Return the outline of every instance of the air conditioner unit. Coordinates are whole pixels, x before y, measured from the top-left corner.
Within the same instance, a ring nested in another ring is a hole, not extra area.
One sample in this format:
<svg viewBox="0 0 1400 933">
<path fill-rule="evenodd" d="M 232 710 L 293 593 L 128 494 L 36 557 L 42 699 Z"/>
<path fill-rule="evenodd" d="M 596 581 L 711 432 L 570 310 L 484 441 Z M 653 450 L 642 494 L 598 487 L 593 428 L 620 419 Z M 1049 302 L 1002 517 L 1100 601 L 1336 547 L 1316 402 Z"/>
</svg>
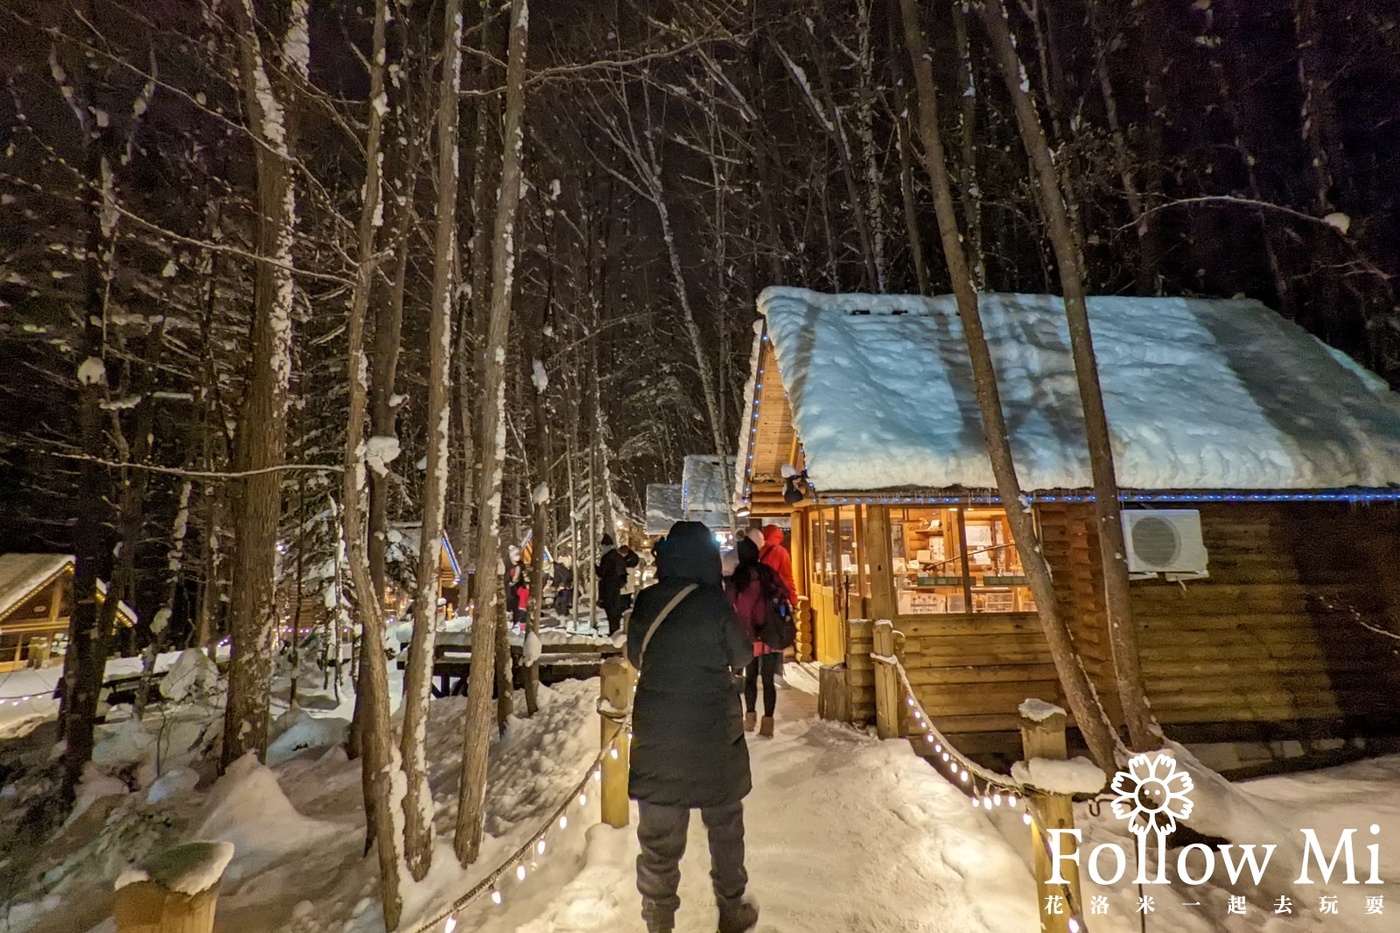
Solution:
<svg viewBox="0 0 1400 933">
<path fill-rule="evenodd" d="M 1147 575 L 1164 574 L 1170 579 L 1184 579 L 1207 576 L 1208 554 L 1203 542 L 1199 512 L 1195 510 L 1129 510 L 1122 513 L 1130 573 Z"/>
</svg>

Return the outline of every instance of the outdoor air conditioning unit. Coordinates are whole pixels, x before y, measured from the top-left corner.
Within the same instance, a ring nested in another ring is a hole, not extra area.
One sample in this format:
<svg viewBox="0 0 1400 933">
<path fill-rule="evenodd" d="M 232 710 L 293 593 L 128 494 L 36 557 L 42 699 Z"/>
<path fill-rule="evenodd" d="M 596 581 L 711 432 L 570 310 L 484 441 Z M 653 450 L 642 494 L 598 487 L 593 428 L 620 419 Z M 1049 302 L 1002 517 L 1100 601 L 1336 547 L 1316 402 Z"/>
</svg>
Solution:
<svg viewBox="0 0 1400 933">
<path fill-rule="evenodd" d="M 1167 579 L 1178 580 L 1208 576 L 1207 566 L 1208 554 L 1203 542 L 1199 512 L 1195 510 L 1129 510 L 1122 513 L 1128 555 L 1129 573 L 1136 577 L 1165 574 Z"/>
</svg>

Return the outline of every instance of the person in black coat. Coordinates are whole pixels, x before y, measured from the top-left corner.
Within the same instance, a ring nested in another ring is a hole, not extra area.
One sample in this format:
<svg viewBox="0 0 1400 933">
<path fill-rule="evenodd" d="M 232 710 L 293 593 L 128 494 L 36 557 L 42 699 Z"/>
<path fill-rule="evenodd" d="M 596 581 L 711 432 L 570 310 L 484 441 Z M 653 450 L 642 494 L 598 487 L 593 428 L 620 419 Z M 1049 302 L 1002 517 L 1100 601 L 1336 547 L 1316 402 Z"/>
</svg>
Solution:
<svg viewBox="0 0 1400 933">
<path fill-rule="evenodd" d="M 604 534 L 601 540 L 604 552 L 595 568 L 598 580 L 598 598 L 608 620 L 609 635 L 615 634 L 621 626 L 621 619 L 626 605 L 622 593 L 630 569 L 638 566 L 640 558 L 625 546 L 616 549 L 612 535 Z"/>
<path fill-rule="evenodd" d="M 671 933 L 678 904 L 679 863 L 685 849 L 690 810 L 699 809 L 708 832 L 720 933 L 743 933 L 757 925 L 758 909 L 745 898 L 743 800 L 752 786 L 742 709 L 735 678 L 753 660 L 753 644 L 741 629 L 722 587 L 719 550 L 710 532 L 699 522 L 681 522 L 674 525 L 658 558 L 657 583 L 639 593 L 627 635 L 627 658 L 640 671 L 634 702 L 629 793 L 639 804 L 638 886 L 649 933 Z M 643 653 L 647 635 L 666 606 L 691 583 L 696 585 L 655 628 Z"/>
</svg>

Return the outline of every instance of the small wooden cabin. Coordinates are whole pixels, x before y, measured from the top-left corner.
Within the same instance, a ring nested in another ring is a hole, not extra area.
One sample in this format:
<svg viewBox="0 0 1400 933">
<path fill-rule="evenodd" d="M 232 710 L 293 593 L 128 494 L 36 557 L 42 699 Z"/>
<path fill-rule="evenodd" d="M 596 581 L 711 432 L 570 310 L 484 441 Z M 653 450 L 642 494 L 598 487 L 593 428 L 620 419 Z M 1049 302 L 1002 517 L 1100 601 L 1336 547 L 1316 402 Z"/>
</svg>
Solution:
<svg viewBox="0 0 1400 933">
<path fill-rule="evenodd" d="M 1400 397 L 1359 365 L 1256 302 L 1098 298 L 1089 305 L 1135 573 L 1132 586 L 1146 686 L 1156 714 L 1181 739 L 1269 737 L 1382 730 L 1400 723 L 1400 643 L 1381 632 L 1400 633 L 1400 485 Z M 776 287 L 763 292 L 737 484 L 738 505 L 756 517 L 790 515 L 795 574 L 816 630 L 811 655 L 823 665 L 846 660 L 850 620 L 892 619 L 907 638 L 903 660 L 924 706 L 943 730 L 973 740 L 1016 728 L 1018 703 L 1029 696 L 1064 704 L 988 461 L 962 333 L 952 297 L 834 295 Z M 1083 424 L 1061 299 L 1047 296 L 983 295 L 982 312 L 1020 476 L 1054 575 L 1056 598 L 1102 698 L 1115 698 Z"/>
<path fill-rule="evenodd" d="M 11 553 L 0 555 L 0 673 L 32 667 L 45 667 L 61 663 L 68 636 L 73 602 L 72 588 L 76 560 L 71 555 L 40 553 Z M 129 627 L 137 623 L 134 611 L 123 602 L 118 607 L 118 624 Z M 98 599 L 100 604 L 105 598 L 106 586 L 99 580 Z"/>
<path fill-rule="evenodd" d="M 646 488 L 646 508 L 645 533 L 648 539 L 652 541 L 667 534 L 672 526 L 682 519 L 682 486 L 670 484 L 649 484 Z"/>
<path fill-rule="evenodd" d="M 285 574 L 277 590 L 277 609 L 280 626 L 289 633 L 294 625 L 303 637 L 328 624 L 328 610 L 336 604 L 335 581 L 329 579 L 332 564 L 327 560 L 321 573 L 303 583 L 299 598 L 295 574 Z M 386 617 L 394 618 L 407 611 L 413 594 L 397 581 L 401 578 L 411 579 L 417 572 L 421 523 L 392 523 L 388 535 L 388 561 L 390 572 L 382 604 Z M 452 545 L 444 531 L 442 538 L 437 581 L 438 597 L 457 608 L 462 598 L 462 573 Z M 344 578 L 339 585 L 348 588 L 349 580 Z M 351 595 L 347 592 L 343 596 L 348 603 Z M 342 636 L 348 641 L 350 637 L 348 630 Z"/>
<path fill-rule="evenodd" d="M 736 460 L 734 456 L 725 456 L 695 454 L 684 457 L 681 490 L 681 516 L 684 520 L 701 522 L 713 531 L 726 534 L 732 531 L 730 501 L 726 496 L 726 475 L 733 477 Z"/>
</svg>

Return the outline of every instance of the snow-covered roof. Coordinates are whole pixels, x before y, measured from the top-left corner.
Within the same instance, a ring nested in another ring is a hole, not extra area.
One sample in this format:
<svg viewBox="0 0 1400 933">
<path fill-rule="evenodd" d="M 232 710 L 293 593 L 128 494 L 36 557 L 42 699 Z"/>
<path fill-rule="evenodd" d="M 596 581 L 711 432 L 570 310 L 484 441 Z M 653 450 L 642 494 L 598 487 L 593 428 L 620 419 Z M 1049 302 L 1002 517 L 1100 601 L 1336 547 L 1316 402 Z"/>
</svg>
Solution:
<svg viewBox="0 0 1400 933">
<path fill-rule="evenodd" d="M 1311 490 L 1400 485 L 1400 397 L 1362 366 L 1255 301 L 1095 297 L 1088 304 L 1120 486 L 1133 490 Z M 994 488 L 960 322 L 953 297 L 830 295 L 793 288 L 769 288 L 759 299 L 811 480 L 820 493 L 893 489 Z M 987 293 L 979 300 L 1021 481 L 1027 491 L 1091 487 L 1082 416 L 1061 298 Z"/>
<path fill-rule="evenodd" d="M 73 555 L 46 553 L 12 553 L 0 555 L 0 621 L 24 604 L 52 581 L 74 566 L 75 560 Z M 124 602 L 118 602 L 118 610 L 128 624 L 136 624 L 136 612 Z M 107 584 L 99 579 L 96 584 L 99 597 L 106 597 Z"/>
<path fill-rule="evenodd" d="M 646 526 L 645 530 L 647 535 L 664 535 L 668 533 L 672 525 L 682 519 L 682 486 L 673 484 L 649 484 L 646 488 Z"/>
<path fill-rule="evenodd" d="M 736 457 L 731 455 L 723 458 L 712 455 L 689 455 L 684 458 L 681 497 L 681 511 L 686 520 L 701 522 L 713 529 L 729 528 L 731 522 L 730 513 L 725 493 L 726 486 L 725 475 L 727 470 L 733 482 Z"/>
<path fill-rule="evenodd" d="M 39 590 L 69 567 L 74 559 L 69 555 L 44 553 L 11 553 L 0 555 L 0 619 L 3 619 L 33 596 Z"/>
</svg>

